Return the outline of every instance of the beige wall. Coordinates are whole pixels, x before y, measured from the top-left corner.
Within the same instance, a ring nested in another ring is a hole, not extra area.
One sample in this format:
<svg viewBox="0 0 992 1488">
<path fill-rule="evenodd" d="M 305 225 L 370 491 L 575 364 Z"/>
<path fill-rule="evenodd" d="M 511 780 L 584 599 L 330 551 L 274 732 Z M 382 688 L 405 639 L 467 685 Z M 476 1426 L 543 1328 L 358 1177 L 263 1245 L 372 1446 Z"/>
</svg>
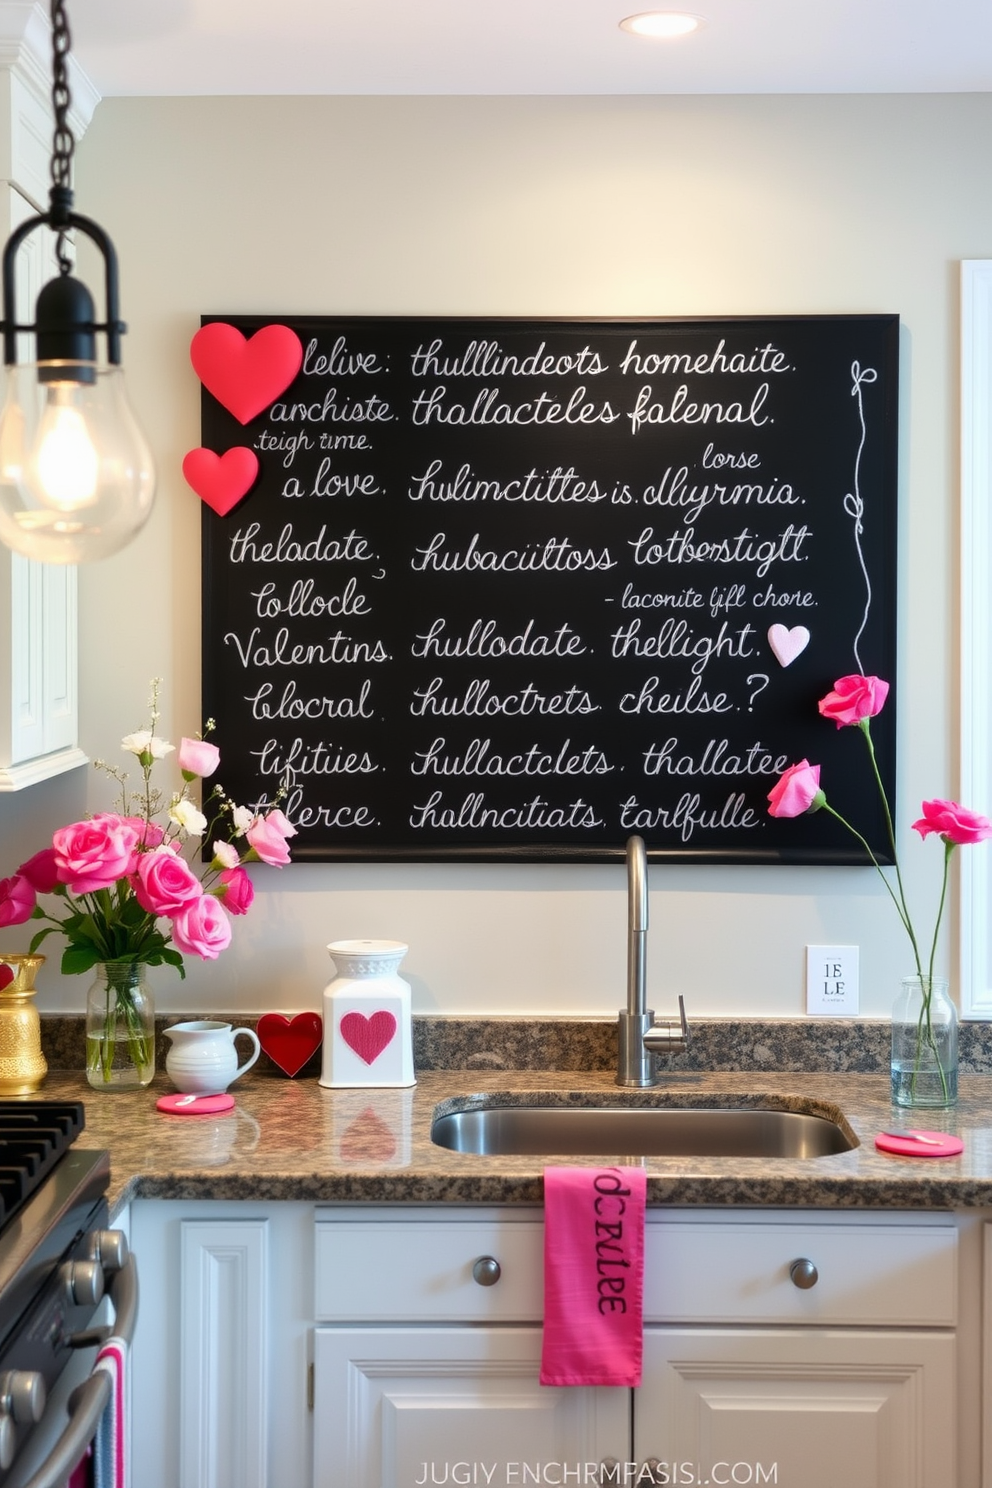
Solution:
<svg viewBox="0 0 992 1488">
<path fill-rule="evenodd" d="M 201 312 L 588 315 L 897 312 L 902 316 L 900 827 L 909 890 L 923 922 L 935 907 L 940 850 L 907 834 L 921 796 L 955 794 L 957 260 L 992 255 L 992 201 L 987 182 L 992 96 L 770 98 L 118 99 L 103 101 L 78 152 L 77 204 L 110 230 L 121 253 L 128 379 L 160 468 L 159 502 L 149 527 L 124 554 L 81 572 L 82 743 L 90 754 L 119 759 L 119 736 L 140 724 L 150 677 L 166 678 L 164 732 L 174 739 L 199 727 L 199 505 L 179 474 L 182 455 L 198 442 L 198 386 L 186 353 Z M 622 870 L 600 866 L 302 866 L 255 872 L 260 896 L 220 962 L 190 965 L 187 983 L 155 972 L 156 995 L 164 1009 L 313 1007 L 331 968 L 323 947 L 331 938 L 377 935 L 405 939 L 417 1010 L 612 1012 L 622 1000 L 625 914 Z M 659 1012 L 682 990 L 692 1013 L 801 1013 L 805 943 L 860 943 L 863 1013 L 886 1014 L 909 959 L 885 892 L 870 869 L 653 868 L 649 984 Z M 107 783 L 83 772 L 0 802 L 4 872 L 42 844 L 44 834 L 74 814 L 110 805 Z M 45 968 L 43 1007 L 81 1007 L 83 988 Z M 24 945 L 24 930 L 0 932 L 3 947 Z M 952 936 L 943 957 L 953 970 Z"/>
</svg>

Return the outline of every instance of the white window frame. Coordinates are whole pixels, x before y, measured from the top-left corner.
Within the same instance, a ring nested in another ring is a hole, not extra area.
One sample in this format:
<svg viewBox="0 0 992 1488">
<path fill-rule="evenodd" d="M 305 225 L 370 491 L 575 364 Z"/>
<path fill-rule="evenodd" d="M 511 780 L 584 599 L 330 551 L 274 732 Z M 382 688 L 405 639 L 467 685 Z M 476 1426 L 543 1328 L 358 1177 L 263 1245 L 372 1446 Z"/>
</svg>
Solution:
<svg viewBox="0 0 992 1488">
<path fill-rule="evenodd" d="M 992 565 L 992 274 L 992 259 L 961 261 L 961 303 L 960 703 L 961 715 L 960 800 L 986 814 L 992 809 L 992 648 L 990 644 Z M 960 983 L 962 1016 L 973 1019 L 992 1019 L 992 940 L 989 923 L 992 913 L 992 866 L 988 848 L 957 854 L 960 868 Z"/>
</svg>

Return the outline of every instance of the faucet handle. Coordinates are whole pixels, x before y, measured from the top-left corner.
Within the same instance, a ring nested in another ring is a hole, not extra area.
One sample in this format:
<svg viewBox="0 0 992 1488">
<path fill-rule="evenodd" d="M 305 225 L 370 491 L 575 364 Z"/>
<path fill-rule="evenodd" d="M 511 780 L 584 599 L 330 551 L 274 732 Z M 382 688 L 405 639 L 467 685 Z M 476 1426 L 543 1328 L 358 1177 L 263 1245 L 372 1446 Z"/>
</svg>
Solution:
<svg viewBox="0 0 992 1488">
<path fill-rule="evenodd" d="M 659 1019 L 644 1033 L 643 1040 L 644 1048 L 651 1053 L 657 1055 L 684 1051 L 688 1046 L 690 1039 L 690 1032 L 685 1011 L 683 995 L 678 996 L 679 1012 L 679 1020 L 669 1019 Z"/>
</svg>

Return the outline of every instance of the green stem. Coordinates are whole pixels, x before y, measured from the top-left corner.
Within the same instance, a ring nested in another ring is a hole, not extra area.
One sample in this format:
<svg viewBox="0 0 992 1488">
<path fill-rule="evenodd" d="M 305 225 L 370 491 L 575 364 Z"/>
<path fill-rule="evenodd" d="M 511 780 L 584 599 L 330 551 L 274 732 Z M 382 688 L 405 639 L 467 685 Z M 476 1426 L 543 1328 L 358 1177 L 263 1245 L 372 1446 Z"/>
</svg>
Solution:
<svg viewBox="0 0 992 1488">
<path fill-rule="evenodd" d="M 892 901 L 911 942 L 918 974 L 923 983 L 923 972 L 919 948 L 903 897 L 894 891 L 868 842 L 859 831 L 825 800 L 821 808 L 825 810 L 843 825 L 862 845 L 868 854 Z"/>
</svg>

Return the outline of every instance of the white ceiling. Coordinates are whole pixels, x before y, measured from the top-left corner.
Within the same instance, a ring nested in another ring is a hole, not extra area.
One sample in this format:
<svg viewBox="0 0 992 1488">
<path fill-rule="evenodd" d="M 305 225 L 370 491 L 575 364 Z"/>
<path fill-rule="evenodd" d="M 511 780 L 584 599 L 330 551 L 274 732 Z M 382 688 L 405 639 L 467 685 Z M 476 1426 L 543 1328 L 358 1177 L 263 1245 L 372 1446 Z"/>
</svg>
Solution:
<svg viewBox="0 0 992 1488">
<path fill-rule="evenodd" d="M 684 6 L 705 16 L 706 28 L 679 42 L 648 42 L 619 31 L 618 22 L 633 10 L 656 8 L 645 0 L 456 0 L 68 0 L 74 52 L 102 96 L 224 94 L 586 94 L 992 91 L 992 0 L 701 0 Z"/>
</svg>

